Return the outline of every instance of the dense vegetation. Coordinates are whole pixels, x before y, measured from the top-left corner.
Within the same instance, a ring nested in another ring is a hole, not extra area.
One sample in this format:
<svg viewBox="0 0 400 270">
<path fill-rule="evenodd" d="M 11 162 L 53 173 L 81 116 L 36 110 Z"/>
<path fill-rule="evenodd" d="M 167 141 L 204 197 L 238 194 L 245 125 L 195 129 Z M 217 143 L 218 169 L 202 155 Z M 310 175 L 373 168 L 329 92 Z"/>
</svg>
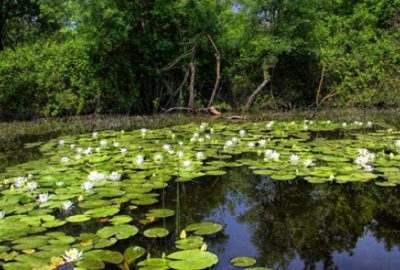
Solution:
<svg viewBox="0 0 400 270">
<path fill-rule="evenodd" d="M 331 106 L 394 107 L 400 105 L 400 76 L 398 67 L 400 63 L 400 0 L 392 0 L 201 0 L 5 0 L 0 2 L 0 116 L 3 120 L 99 113 L 113 113 L 129 114 L 159 112 L 172 107 L 187 106 L 191 109 L 209 107 L 211 103 L 220 108 L 250 108 L 249 96 L 257 89 L 252 108 L 289 108 L 327 105 Z M 215 90 L 217 98 L 209 100 Z M 220 75 L 216 71 L 220 63 Z"/>
</svg>

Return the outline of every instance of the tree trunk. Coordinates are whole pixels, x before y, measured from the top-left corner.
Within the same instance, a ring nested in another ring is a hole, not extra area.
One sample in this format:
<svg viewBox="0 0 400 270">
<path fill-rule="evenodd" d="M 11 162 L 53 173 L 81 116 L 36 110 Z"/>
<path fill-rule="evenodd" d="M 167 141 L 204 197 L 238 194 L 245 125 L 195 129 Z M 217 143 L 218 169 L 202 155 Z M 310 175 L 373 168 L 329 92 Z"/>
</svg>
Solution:
<svg viewBox="0 0 400 270">
<path fill-rule="evenodd" d="M 191 75 L 190 79 L 189 94 L 188 108 L 189 108 L 191 112 L 195 112 L 195 105 L 194 101 L 195 97 L 195 65 L 192 61 L 190 64 Z"/>
<path fill-rule="evenodd" d="M 213 90 L 207 108 L 210 108 L 215 98 L 216 93 L 218 89 L 220 80 L 221 79 L 220 72 L 220 54 L 216 46 L 213 41 L 209 35 L 207 35 L 215 50 L 216 66 L 216 78 Z"/>
<path fill-rule="evenodd" d="M 245 105 L 243 111 L 248 111 L 250 108 L 255 98 L 264 88 L 269 82 L 271 80 L 268 78 L 264 78 L 263 82 L 259 85 L 255 91 L 249 96 Z"/>
</svg>

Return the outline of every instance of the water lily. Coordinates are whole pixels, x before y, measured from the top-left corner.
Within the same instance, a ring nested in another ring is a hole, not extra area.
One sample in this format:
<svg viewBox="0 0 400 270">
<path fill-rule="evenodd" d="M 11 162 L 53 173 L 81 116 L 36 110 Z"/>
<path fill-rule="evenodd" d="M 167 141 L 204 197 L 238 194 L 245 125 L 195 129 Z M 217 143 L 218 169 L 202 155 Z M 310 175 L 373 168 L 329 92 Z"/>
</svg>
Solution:
<svg viewBox="0 0 400 270">
<path fill-rule="evenodd" d="M 166 144 L 162 146 L 163 149 L 167 151 L 171 150 L 171 146 L 168 144 Z"/>
<path fill-rule="evenodd" d="M 108 144 L 107 140 L 101 140 L 100 143 L 101 146 L 106 146 Z"/>
<path fill-rule="evenodd" d="M 307 168 L 313 165 L 313 161 L 309 159 L 306 160 L 305 159 L 303 163 L 305 168 Z"/>
<path fill-rule="evenodd" d="M 28 191 L 32 191 L 38 188 L 39 186 L 37 182 L 28 182 L 26 186 L 26 188 Z"/>
<path fill-rule="evenodd" d="M 69 200 L 65 201 L 63 201 L 61 206 L 61 210 L 65 212 L 67 212 L 71 210 L 73 206 L 73 202 L 72 202 Z"/>
<path fill-rule="evenodd" d="M 178 144 L 181 146 L 184 144 L 183 141 L 179 141 Z"/>
<path fill-rule="evenodd" d="M 74 158 L 77 160 L 80 160 L 82 156 L 80 154 L 77 154 L 77 156 L 76 154 Z"/>
<path fill-rule="evenodd" d="M 274 150 L 270 149 L 267 149 L 264 153 L 265 160 L 274 159 L 274 160 L 278 160 L 280 158 L 280 154 Z"/>
<path fill-rule="evenodd" d="M 65 261 L 69 263 L 72 262 L 80 260 L 84 259 L 83 258 L 83 251 L 79 251 L 78 249 L 74 248 L 73 249 L 67 250 L 66 249 L 65 254 L 66 255 L 62 256 L 65 260 Z"/>
<path fill-rule="evenodd" d="M 346 121 L 345 123 L 344 121 L 342 124 L 343 127 L 346 127 L 347 125 Z"/>
<path fill-rule="evenodd" d="M 143 164 L 144 160 L 144 156 L 142 155 L 137 155 L 136 158 L 135 162 L 138 166 L 139 165 Z"/>
<path fill-rule="evenodd" d="M 178 158 L 183 158 L 184 157 L 184 153 L 181 151 L 177 151 L 177 154 Z"/>
<path fill-rule="evenodd" d="M 202 143 L 206 140 L 205 139 L 201 137 L 201 138 L 198 139 L 199 142 Z"/>
<path fill-rule="evenodd" d="M 274 121 L 270 121 L 266 126 L 267 129 L 271 129 L 273 127 L 274 123 Z"/>
<path fill-rule="evenodd" d="M 400 140 L 395 140 L 395 143 L 396 147 L 400 147 Z"/>
<path fill-rule="evenodd" d="M 250 148 L 255 147 L 255 143 L 253 142 L 249 142 L 248 145 L 248 147 L 252 147 Z"/>
<path fill-rule="evenodd" d="M 164 160 L 163 159 L 163 155 L 161 154 L 156 154 L 154 157 L 154 159 L 156 162 Z"/>
<path fill-rule="evenodd" d="M 369 172 L 373 172 L 374 170 L 374 169 L 371 165 L 367 165 L 363 167 L 364 169 L 364 171 Z"/>
<path fill-rule="evenodd" d="M 0 211 L 0 220 L 4 218 L 5 216 L 5 212 L 4 211 Z"/>
<path fill-rule="evenodd" d="M 96 138 L 99 134 L 98 132 L 93 132 L 92 135 L 92 137 Z"/>
<path fill-rule="evenodd" d="M 67 156 L 63 156 L 60 161 L 62 163 L 68 163 L 71 159 Z"/>
<path fill-rule="evenodd" d="M 298 155 L 294 154 L 290 156 L 290 162 L 295 163 L 299 161 L 300 159 L 300 157 Z"/>
<path fill-rule="evenodd" d="M 71 144 L 70 147 L 72 149 L 73 149 L 77 146 L 75 144 Z"/>
<path fill-rule="evenodd" d="M 111 173 L 108 177 L 109 180 L 114 182 L 117 181 L 121 180 L 121 176 L 122 178 L 121 174 L 117 173 L 119 172 L 113 171 L 115 172 L 111 172 Z"/>
<path fill-rule="evenodd" d="M 192 166 L 192 162 L 188 160 L 187 160 L 183 162 L 182 165 L 184 168 L 188 168 Z"/>
<path fill-rule="evenodd" d="M 228 147 L 232 147 L 234 145 L 233 141 L 229 140 L 225 143 L 225 147 L 227 148 Z"/>
<path fill-rule="evenodd" d="M 199 161 L 199 159 L 203 159 L 204 157 L 204 153 L 202 152 L 196 152 L 195 156 L 197 160 L 198 159 Z"/>
<path fill-rule="evenodd" d="M 127 150 L 126 148 L 121 148 L 120 151 L 121 154 L 124 155 L 126 154 Z"/>
<path fill-rule="evenodd" d="M 101 148 L 100 147 L 96 147 L 95 150 L 98 154 L 101 150 Z"/>
<path fill-rule="evenodd" d="M 264 139 L 260 139 L 258 142 L 258 143 L 260 146 L 264 146 L 266 144 L 266 140 Z"/>
<path fill-rule="evenodd" d="M 62 145 L 66 144 L 65 143 L 65 141 L 63 140 L 59 140 L 59 144 Z"/>
<path fill-rule="evenodd" d="M 94 171 L 90 172 L 90 173 L 87 178 L 88 178 L 88 180 L 93 182 L 105 180 L 106 179 L 106 175 L 104 173 L 100 173 L 96 171 Z"/>
<path fill-rule="evenodd" d="M 231 139 L 234 144 L 236 144 L 238 142 L 238 138 L 236 137 L 234 137 Z"/>
<path fill-rule="evenodd" d="M 193 136 L 193 138 L 197 138 L 196 139 L 200 137 L 200 134 L 198 133 L 194 133 Z"/>
<path fill-rule="evenodd" d="M 85 155 L 89 155 L 92 154 L 93 149 L 91 148 L 93 147 L 88 147 L 88 148 L 83 151 L 83 152 Z"/>
<path fill-rule="evenodd" d="M 41 203 L 45 203 L 48 202 L 51 196 L 52 195 L 50 195 L 47 193 L 41 193 L 43 194 L 39 194 L 37 200 L 37 202 Z"/>
<path fill-rule="evenodd" d="M 83 184 L 81 184 L 80 188 L 85 191 L 91 190 L 93 187 L 93 183 L 89 181 L 84 182 Z"/>
<path fill-rule="evenodd" d="M 64 182 L 62 181 L 57 181 L 56 184 L 57 187 L 60 187 L 64 185 Z"/>
<path fill-rule="evenodd" d="M 205 138 L 209 140 L 210 138 L 211 140 L 211 138 L 210 134 L 206 134 L 205 137 Z"/>
<path fill-rule="evenodd" d="M 76 149 L 77 153 L 79 153 L 83 152 L 83 148 L 79 147 Z"/>
<path fill-rule="evenodd" d="M 22 188 L 27 181 L 28 180 L 24 177 L 18 177 L 14 179 L 14 187 L 20 189 L 18 188 Z"/>
<path fill-rule="evenodd" d="M 144 135 L 145 135 L 147 131 L 147 129 L 145 128 L 141 128 L 141 130 L 140 130 L 143 136 Z"/>
<path fill-rule="evenodd" d="M 372 127 L 373 123 L 370 121 L 368 121 L 367 124 L 368 127 Z"/>
<path fill-rule="evenodd" d="M 239 133 L 240 136 L 242 136 L 246 135 L 247 131 L 245 130 L 240 130 Z"/>
</svg>

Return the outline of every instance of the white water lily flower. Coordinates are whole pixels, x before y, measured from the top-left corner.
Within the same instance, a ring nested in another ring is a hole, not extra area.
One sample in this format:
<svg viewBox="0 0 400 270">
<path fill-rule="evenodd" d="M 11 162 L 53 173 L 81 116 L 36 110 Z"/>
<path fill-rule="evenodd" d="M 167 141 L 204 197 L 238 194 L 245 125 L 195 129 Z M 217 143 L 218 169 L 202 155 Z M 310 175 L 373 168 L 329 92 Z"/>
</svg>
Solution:
<svg viewBox="0 0 400 270">
<path fill-rule="evenodd" d="M 335 177 L 334 175 L 330 175 L 329 180 L 332 181 L 336 178 Z"/>
<path fill-rule="evenodd" d="M 61 206 L 61 210 L 65 212 L 67 212 L 71 210 L 73 206 L 73 202 L 72 202 L 69 200 L 65 201 L 63 201 Z"/>
<path fill-rule="evenodd" d="M 101 140 L 100 143 L 101 146 L 106 146 L 108 144 L 107 140 Z"/>
<path fill-rule="evenodd" d="M 175 152 L 172 150 L 168 150 L 169 155 L 170 154 L 174 154 Z"/>
<path fill-rule="evenodd" d="M 77 146 L 75 144 L 71 144 L 70 147 L 72 149 L 73 149 Z"/>
<path fill-rule="evenodd" d="M 93 187 L 93 183 L 89 181 L 84 182 L 83 184 L 81 184 L 80 188 L 83 190 L 87 191 L 92 189 Z"/>
<path fill-rule="evenodd" d="M 304 131 L 307 131 L 308 130 L 308 126 L 306 125 L 304 125 L 303 128 Z"/>
<path fill-rule="evenodd" d="M 5 216 L 5 212 L 4 211 L 0 211 L 0 220 L 4 218 Z"/>
<path fill-rule="evenodd" d="M 23 177 L 18 177 L 14 179 L 14 187 L 20 189 L 18 188 L 22 188 L 27 181 L 27 178 Z"/>
<path fill-rule="evenodd" d="M 192 143 L 196 142 L 196 138 L 192 137 L 191 137 L 189 141 L 191 143 Z"/>
<path fill-rule="evenodd" d="M 331 120 L 327 120 L 326 122 L 327 124 L 331 124 Z"/>
<path fill-rule="evenodd" d="M 157 154 L 154 156 L 154 160 L 157 161 L 162 161 L 163 159 L 163 155 L 161 154 Z"/>
<path fill-rule="evenodd" d="M 39 186 L 37 182 L 28 182 L 26 186 L 26 188 L 28 191 L 32 191 L 38 188 Z"/>
<path fill-rule="evenodd" d="M 144 161 L 144 156 L 142 155 L 137 155 L 136 158 L 135 162 L 137 165 L 141 165 Z"/>
<path fill-rule="evenodd" d="M 41 193 L 43 194 L 39 194 L 37 199 L 36 201 L 40 203 L 44 203 L 48 202 L 51 196 L 52 195 L 48 195 L 48 193 Z"/>
<path fill-rule="evenodd" d="M 242 136 L 246 135 L 247 131 L 245 130 L 240 130 L 239 133 L 240 136 Z"/>
<path fill-rule="evenodd" d="M 214 129 L 212 127 L 210 130 L 211 135 L 212 134 L 214 133 Z"/>
<path fill-rule="evenodd" d="M 183 158 L 185 154 L 183 154 L 185 153 L 181 151 L 177 151 L 177 154 L 178 158 Z"/>
<path fill-rule="evenodd" d="M 93 172 L 90 172 L 87 178 L 88 180 L 93 182 L 106 180 L 106 175 L 104 173 L 100 173 L 96 171 L 91 171 Z"/>
<path fill-rule="evenodd" d="M 181 147 L 183 145 L 183 141 L 179 141 L 178 143 Z"/>
<path fill-rule="evenodd" d="M 396 147 L 400 147 L 400 140 L 395 140 L 395 143 Z"/>
<path fill-rule="evenodd" d="M 81 153 L 83 150 L 83 148 L 79 147 L 76 149 L 77 153 Z"/>
<path fill-rule="evenodd" d="M 266 140 L 264 139 L 260 139 L 258 142 L 260 146 L 264 146 L 266 144 Z"/>
<path fill-rule="evenodd" d="M 167 151 L 171 150 L 171 146 L 168 144 L 166 144 L 162 146 L 163 149 Z"/>
<path fill-rule="evenodd" d="M 274 121 L 270 121 L 266 126 L 266 128 L 271 129 L 273 127 L 274 123 Z"/>
<path fill-rule="evenodd" d="M 101 150 L 100 147 L 96 147 L 95 150 L 98 154 Z"/>
<path fill-rule="evenodd" d="M 58 181 L 57 183 L 56 181 L 56 186 L 60 187 L 64 185 L 64 182 L 60 181 Z"/>
<path fill-rule="evenodd" d="M 59 140 L 59 144 L 62 145 L 66 144 L 65 143 L 65 141 L 63 140 Z"/>
<path fill-rule="evenodd" d="M 207 140 L 211 139 L 211 136 L 208 134 L 206 134 L 205 137 Z"/>
<path fill-rule="evenodd" d="M 342 124 L 343 127 L 346 127 L 347 125 L 346 121 L 345 123 L 344 121 Z"/>
<path fill-rule="evenodd" d="M 65 255 L 61 257 L 63 257 L 67 263 L 76 261 L 84 259 L 83 258 L 83 251 L 79 251 L 78 249 L 74 248 L 73 249 L 67 250 L 65 251 Z"/>
<path fill-rule="evenodd" d="M 255 143 L 253 142 L 249 142 L 248 145 L 248 147 L 255 147 Z"/>
<path fill-rule="evenodd" d="M 270 149 L 267 149 L 264 153 L 264 158 L 265 156 L 264 160 L 275 159 L 273 160 L 278 160 L 280 156 L 280 154 L 274 150 Z"/>
<path fill-rule="evenodd" d="M 234 143 L 232 142 L 234 141 L 229 140 L 225 143 L 225 147 L 232 147 Z"/>
<path fill-rule="evenodd" d="M 126 155 L 127 149 L 125 148 L 121 148 L 120 151 L 120 153 L 124 155 L 125 153 Z"/>
<path fill-rule="evenodd" d="M 192 162 L 188 160 L 184 161 L 182 165 L 184 168 L 188 168 L 192 166 Z"/>
<path fill-rule="evenodd" d="M 235 144 L 238 142 L 238 138 L 236 137 L 234 137 L 230 140 Z"/>
<path fill-rule="evenodd" d="M 205 142 L 204 141 L 204 138 L 200 138 L 197 140 L 201 143 Z"/>
<path fill-rule="evenodd" d="M 199 138 L 200 134 L 199 136 L 199 133 L 194 133 L 193 136 L 193 138 L 197 138 L 195 139 Z"/>
<path fill-rule="evenodd" d="M 92 154 L 93 149 L 91 148 L 93 147 L 89 147 L 82 152 L 86 155 Z"/>
<path fill-rule="evenodd" d="M 203 159 L 204 157 L 204 153 L 202 152 L 196 152 L 195 157 L 196 155 L 196 159 Z"/>
<path fill-rule="evenodd" d="M 113 171 L 115 172 L 111 172 L 111 173 L 108 177 L 109 180 L 114 182 L 117 181 L 121 180 L 121 174 L 117 173 L 119 172 Z"/>
<path fill-rule="evenodd" d="M 117 142 L 115 142 L 114 141 L 113 146 L 117 148 L 118 147 L 121 145 Z"/>
<path fill-rule="evenodd" d="M 306 160 L 305 159 L 303 163 L 305 168 L 306 168 L 313 165 L 313 161 L 309 159 Z"/>
<path fill-rule="evenodd" d="M 92 135 L 92 137 L 96 138 L 99 134 L 98 132 L 93 132 Z"/>
<path fill-rule="evenodd" d="M 367 124 L 368 127 L 372 127 L 373 125 L 374 124 L 370 121 L 368 121 Z"/>
<path fill-rule="evenodd" d="M 373 172 L 374 170 L 374 169 L 371 165 L 368 165 L 364 166 L 364 171 L 369 172 Z"/>
<path fill-rule="evenodd" d="M 294 154 L 290 156 L 290 162 L 295 163 L 299 161 L 300 159 L 300 157 L 298 155 Z"/>
<path fill-rule="evenodd" d="M 71 159 L 67 156 L 63 156 L 60 161 L 62 163 L 68 163 L 70 160 Z"/>
<path fill-rule="evenodd" d="M 81 159 L 81 155 L 80 154 L 76 154 L 78 155 L 74 155 L 76 156 L 74 157 L 76 160 L 80 160 Z"/>
</svg>

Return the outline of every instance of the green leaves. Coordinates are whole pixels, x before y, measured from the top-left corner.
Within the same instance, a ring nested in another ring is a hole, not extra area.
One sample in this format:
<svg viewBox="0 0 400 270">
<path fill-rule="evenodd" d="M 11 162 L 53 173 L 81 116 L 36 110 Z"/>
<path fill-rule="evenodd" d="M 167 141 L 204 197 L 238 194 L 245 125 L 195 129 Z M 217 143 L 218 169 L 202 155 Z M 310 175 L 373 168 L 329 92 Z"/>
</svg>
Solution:
<svg viewBox="0 0 400 270">
<path fill-rule="evenodd" d="M 189 232 L 193 232 L 198 235 L 202 235 L 213 234 L 218 232 L 222 230 L 222 225 L 216 223 L 208 222 L 203 222 L 201 223 L 195 223 L 190 225 L 185 228 L 185 230 Z"/>
<path fill-rule="evenodd" d="M 96 234 L 101 238 L 109 238 L 114 235 L 118 239 L 125 239 L 130 237 L 138 233 L 138 228 L 132 225 L 117 225 L 113 226 L 103 227 L 102 229 L 98 230 Z"/>
</svg>

